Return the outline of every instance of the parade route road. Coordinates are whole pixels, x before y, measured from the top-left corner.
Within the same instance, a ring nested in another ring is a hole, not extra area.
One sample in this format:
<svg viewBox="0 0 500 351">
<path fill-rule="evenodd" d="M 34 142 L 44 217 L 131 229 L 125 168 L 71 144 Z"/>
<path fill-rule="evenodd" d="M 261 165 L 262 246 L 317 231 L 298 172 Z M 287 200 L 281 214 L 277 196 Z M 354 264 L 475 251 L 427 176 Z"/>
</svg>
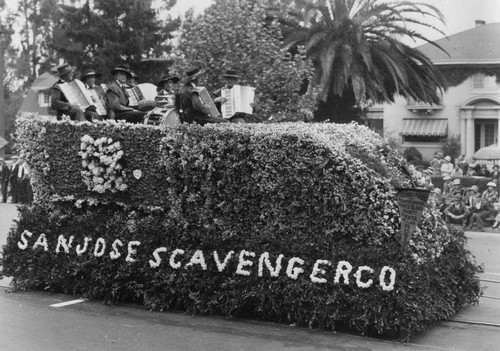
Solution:
<svg viewBox="0 0 500 351">
<path fill-rule="evenodd" d="M 456 321 L 444 322 L 428 331 L 418 335 L 408 344 L 402 344 L 395 340 L 385 340 L 340 333 L 318 331 L 277 324 L 227 319 L 216 317 L 193 317 L 182 313 L 168 312 L 149 312 L 140 306 L 128 305 L 108 306 L 99 301 L 82 301 L 73 296 L 36 291 L 10 293 L 6 286 L 9 280 L 3 280 L 0 287 L 0 309 L 0 350 L 26 351 L 109 350 L 181 350 L 191 351 L 202 350 L 322 350 L 355 351 L 390 351 L 394 350 L 417 351 L 423 350 L 488 351 L 498 350 L 500 343 L 500 328 L 492 325 L 500 320 L 500 299 L 482 297 L 479 306 L 471 306 L 455 317 Z M 500 271 L 500 257 L 497 253 L 500 243 L 500 234 L 490 233 L 468 233 L 470 250 L 477 256 L 477 262 L 485 262 L 485 273 L 482 278 L 490 280 L 499 280 L 496 274 Z M 8 229 L 16 215 L 15 205 L 0 203 L 0 245 L 4 245 Z M 495 283 L 487 282 L 493 287 L 486 290 L 485 295 L 494 295 L 500 298 L 500 288 Z M 463 322 L 472 319 L 484 323 L 474 324 Z"/>
</svg>

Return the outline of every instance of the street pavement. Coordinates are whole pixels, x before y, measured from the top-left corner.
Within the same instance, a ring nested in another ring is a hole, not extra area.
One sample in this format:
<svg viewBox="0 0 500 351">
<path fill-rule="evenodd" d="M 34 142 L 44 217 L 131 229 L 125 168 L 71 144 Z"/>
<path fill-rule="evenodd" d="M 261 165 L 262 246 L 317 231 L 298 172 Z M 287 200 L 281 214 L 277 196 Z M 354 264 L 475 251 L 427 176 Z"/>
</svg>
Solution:
<svg viewBox="0 0 500 351">
<path fill-rule="evenodd" d="M 485 264 L 485 273 L 481 277 L 487 289 L 478 306 L 471 306 L 454 317 L 452 321 L 443 322 L 430 330 L 419 334 L 409 344 L 402 344 L 397 341 L 363 337 L 344 333 L 326 332 L 275 324 L 211 317 L 192 316 L 173 312 L 149 312 L 140 306 L 128 305 L 108 306 L 99 301 L 86 301 L 62 307 L 50 307 L 54 304 L 75 300 L 74 296 L 35 291 L 9 293 L 8 280 L 0 281 L 0 350 L 42 351 L 91 350 L 241 350 L 328 350 L 351 351 L 385 351 L 400 350 L 413 351 L 430 350 L 479 351 L 500 351 L 500 284 L 493 281 L 500 281 L 500 258 L 497 253 L 500 245 L 500 233 L 470 232 L 469 247 L 479 262 Z M 11 204 L 0 204 L 0 245 L 4 244 L 13 219 L 17 217 L 16 207 Z"/>
</svg>

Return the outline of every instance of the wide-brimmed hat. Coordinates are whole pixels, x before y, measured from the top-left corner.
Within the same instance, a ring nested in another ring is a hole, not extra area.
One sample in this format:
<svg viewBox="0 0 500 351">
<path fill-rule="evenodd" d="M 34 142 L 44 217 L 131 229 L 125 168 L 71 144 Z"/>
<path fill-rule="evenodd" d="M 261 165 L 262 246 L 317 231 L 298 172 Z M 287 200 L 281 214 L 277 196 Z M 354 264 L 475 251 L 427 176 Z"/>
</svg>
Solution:
<svg viewBox="0 0 500 351">
<path fill-rule="evenodd" d="M 223 77 L 232 78 L 236 78 L 238 79 L 239 77 L 236 70 L 235 70 L 230 69 L 226 70 L 224 74 L 220 75 Z"/>
<path fill-rule="evenodd" d="M 451 180 L 451 176 L 447 175 L 443 177 L 443 181 Z"/>
<path fill-rule="evenodd" d="M 451 162 L 451 157 L 450 156 L 446 156 L 445 158 L 444 156 L 444 160 L 449 161 L 447 162 Z"/>
<path fill-rule="evenodd" d="M 471 191 L 474 191 L 472 192 L 478 193 L 479 189 L 476 185 L 471 186 L 468 190 Z"/>
<path fill-rule="evenodd" d="M 16 160 L 20 158 L 17 156 L 13 156 L 12 155 L 11 160 Z"/>
<path fill-rule="evenodd" d="M 442 193 L 441 189 L 437 188 L 436 188 L 432 190 L 431 193 L 440 194 Z"/>
<path fill-rule="evenodd" d="M 87 69 L 83 72 L 82 77 L 82 79 L 87 77 L 94 76 L 97 78 L 101 77 L 103 75 L 99 73 L 98 73 L 93 69 Z"/>
<path fill-rule="evenodd" d="M 458 178 L 457 178 L 453 180 L 453 184 L 457 185 L 461 184 L 461 180 Z"/>
<path fill-rule="evenodd" d="M 126 65 L 118 65 L 109 72 L 113 75 L 114 75 L 119 72 L 123 72 L 124 73 L 128 76 L 130 77 L 131 75 L 131 73 L 129 69 Z"/>
<path fill-rule="evenodd" d="M 200 77 L 206 71 L 199 68 L 191 68 L 187 70 L 186 70 L 184 79 L 183 80 L 184 83 L 188 83 L 193 81 Z"/>
<path fill-rule="evenodd" d="M 64 76 L 66 74 L 73 72 L 76 68 L 67 64 L 63 64 L 57 68 L 57 75 L 60 77 Z"/>
<path fill-rule="evenodd" d="M 489 186 L 496 187 L 497 187 L 497 184 L 494 182 L 488 182 L 487 184 L 488 188 Z"/>
<path fill-rule="evenodd" d="M 177 83 L 181 80 L 180 79 L 178 76 L 164 75 L 160 80 L 157 85 L 160 85 L 169 81 L 172 81 L 173 83 Z"/>
<path fill-rule="evenodd" d="M 438 151 L 435 153 L 435 157 L 439 158 L 443 158 L 444 156 L 444 154 L 440 151 Z"/>
</svg>

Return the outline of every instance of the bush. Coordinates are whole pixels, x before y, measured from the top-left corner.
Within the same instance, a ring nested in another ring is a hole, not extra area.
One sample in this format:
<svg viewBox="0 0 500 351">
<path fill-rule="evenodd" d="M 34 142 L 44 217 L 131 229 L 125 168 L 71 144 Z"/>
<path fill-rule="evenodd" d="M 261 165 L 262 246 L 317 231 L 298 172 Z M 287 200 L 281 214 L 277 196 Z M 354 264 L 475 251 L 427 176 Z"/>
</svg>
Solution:
<svg viewBox="0 0 500 351">
<path fill-rule="evenodd" d="M 444 155 L 449 155 L 452 159 L 453 162 L 460 154 L 461 150 L 461 146 L 460 137 L 458 136 L 450 136 L 442 140 L 441 145 L 441 151 L 442 151 Z"/>
<path fill-rule="evenodd" d="M 346 325 L 360 332 L 396 335 L 406 340 L 413 334 L 455 314 L 466 304 L 477 302 L 481 292 L 476 274 L 481 270 L 470 259 L 463 232 L 449 231 L 436 210 L 431 208 L 426 211 L 408 246 L 402 251 L 399 242 L 399 214 L 395 200 L 394 185 L 408 186 L 409 181 L 400 171 L 403 161 L 377 134 L 357 125 L 313 125 L 301 124 L 267 125 L 184 126 L 163 132 L 153 127 L 134 126 L 104 122 L 95 124 L 21 119 L 18 131 L 23 152 L 32 169 L 37 201 L 31 207 L 21 207 L 19 224 L 11 229 L 1 263 L 3 274 L 14 276 L 15 287 L 54 290 L 113 301 L 137 301 L 152 309 L 182 309 L 195 314 L 221 314 L 333 329 L 338 325 Z M 104 193 L 88 190 L 84 181 L 80 140 L 87 133 L 95 139 L 103 135 L 121 141 L 127 190 L 113 193 L 108 188 Z M 131 176 L 132 170 L 142 170 L 142 177 Z M 90 247 L 83 250 L 86 237 Z"/>
<path fill-rule="evenodd" d="M 409 147 L 404 150 L 403 155 L 405 158 L 407 162 L 421 161 L 422 159 L 422 154 L 414 147 Z"/>
</svg>

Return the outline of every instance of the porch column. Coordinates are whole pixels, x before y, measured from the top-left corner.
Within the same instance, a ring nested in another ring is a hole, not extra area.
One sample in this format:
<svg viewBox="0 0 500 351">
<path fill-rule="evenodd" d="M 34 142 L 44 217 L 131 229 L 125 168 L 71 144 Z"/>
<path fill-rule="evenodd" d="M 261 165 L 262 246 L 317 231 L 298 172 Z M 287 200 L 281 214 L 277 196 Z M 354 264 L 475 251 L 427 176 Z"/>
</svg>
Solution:
<svg viewBox="0 0 500 351">
<path fill-rule="evenodd" d="M 496 138 L 495 142 L 498 147 L 500 140 L 500 109 L 498 110 L 497 111 L 497 118 L 498 122 Z"/>
<path fill-rule="evenodd" d="M 461 126 L 460 139 L 461 149 L 460 153 L 464 155 L 466 154 L 466 143 L 467 137 L 466 139 L 467 122 L 464 111 L 463 110 L 459 110 L 459 114 Z"/>
<path fill-rule="evenodd" d="M 474 121 L 472 117 L 472 110 L 466 110 L 465 112 L 467 121 L 466 132 L 467 137 L 466 138 L 466 159 L 471 159 L 474 154 Z"/>
</svg>

